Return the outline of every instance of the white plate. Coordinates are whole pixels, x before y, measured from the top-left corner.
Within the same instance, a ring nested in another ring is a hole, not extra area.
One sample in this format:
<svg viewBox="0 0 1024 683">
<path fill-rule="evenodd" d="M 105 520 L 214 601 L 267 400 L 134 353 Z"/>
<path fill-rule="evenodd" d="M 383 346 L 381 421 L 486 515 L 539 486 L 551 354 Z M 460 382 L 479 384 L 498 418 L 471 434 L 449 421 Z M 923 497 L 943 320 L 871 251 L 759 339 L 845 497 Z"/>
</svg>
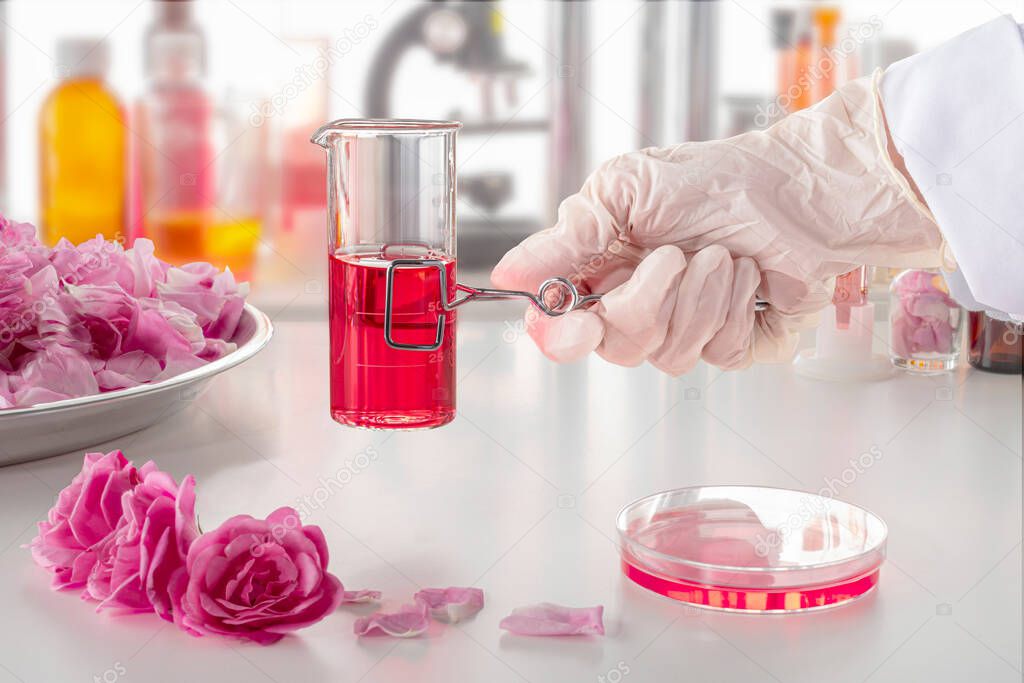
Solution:
<svg viewBox="0 0 1024 683">
<path fill-rule="evenodd" d="M 270 318 L 247 303 L 232 341 L 238 345 L 235 351 L 219 359 L 161 382 L 25 408 L 0 410 L 0 465 L 12 464 L 80 450 L 145 428 L 182 409 L 201 394 L 212 377 L 249 359 L 269 343 L 273 330 Z"/>
</svg>

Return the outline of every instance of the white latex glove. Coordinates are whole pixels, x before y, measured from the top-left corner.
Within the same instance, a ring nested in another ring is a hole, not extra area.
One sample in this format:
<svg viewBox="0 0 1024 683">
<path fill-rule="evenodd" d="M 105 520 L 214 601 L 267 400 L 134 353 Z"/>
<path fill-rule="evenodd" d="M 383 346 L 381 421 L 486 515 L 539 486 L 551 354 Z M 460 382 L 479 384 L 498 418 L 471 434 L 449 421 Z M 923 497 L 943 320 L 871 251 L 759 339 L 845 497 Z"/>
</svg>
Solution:
<svg viewBox="0 0 1024 683">
<path fill-rule="evenodd" d="M 557 274 L 569 278 L 584 292 L 606 292 L 599 304 L 555 319 L 527 312 L 527 329 L 542 351 L 553 360 L 568 363 L 594 351 L 610 362 L 631 366 L 647 361 L 674 376 L 690 370 L 700 358 L 727 369 L 744 367 L 754 361 L 777 361 L 791 358 L 799 329 L 815 322 L 812 315 L 831 301 L 835 277 L 861 264 L 895 267 L 938 267 L 942 238 L 935 223 L 895 163 L 903 164 L 889 142 L 875 86 L 866 78 L 849 83 L 812 109 L 792 114 L 770 128 L 718 141 L 687 143 L 664 149 L 650 148 L 609 160 L 590 176 L 580 192 L 561 203 L 557 225 L 532 236 L 506 254 L 490 276 L 496 287 L 535 291 L 542 281 Z M 753 313 L 754 294 L 771 304 L 766 311 Z"/>
</svg>

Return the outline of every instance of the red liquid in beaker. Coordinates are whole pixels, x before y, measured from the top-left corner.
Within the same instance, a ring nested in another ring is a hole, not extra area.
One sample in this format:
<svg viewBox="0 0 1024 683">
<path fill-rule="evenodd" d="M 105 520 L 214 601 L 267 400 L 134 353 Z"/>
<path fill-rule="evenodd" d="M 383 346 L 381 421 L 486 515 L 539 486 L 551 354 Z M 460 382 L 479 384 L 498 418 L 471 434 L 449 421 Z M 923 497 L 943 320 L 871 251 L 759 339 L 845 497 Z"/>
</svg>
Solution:
<svg viewBox="0 0 1024 683">
<path fill-rule="evenodd" d="M 330 255 L 330 367 L 331 415 L 337 421 L 345 425 L 383 429 L 436 427 L 451 421 L 455 413 L 455 311 L 443 311 L 440 297 L 440 272 L 434 267 L 403 267 L 395 270 L 393 286 L 392 341 L 406 344 L 434 344 L 439 314 L 446 317 L 441 347 L 433 351 L 395 349 L 386 345 L 384 333 L 386 277 L 389 260 L 411 258 L 407 255 L 386 255 L 379 253 L 339 254 Z M 415 257 L 444 261 L 448 301 L 455 297 L 455 259 L 432 253 Z"/>
</svg>

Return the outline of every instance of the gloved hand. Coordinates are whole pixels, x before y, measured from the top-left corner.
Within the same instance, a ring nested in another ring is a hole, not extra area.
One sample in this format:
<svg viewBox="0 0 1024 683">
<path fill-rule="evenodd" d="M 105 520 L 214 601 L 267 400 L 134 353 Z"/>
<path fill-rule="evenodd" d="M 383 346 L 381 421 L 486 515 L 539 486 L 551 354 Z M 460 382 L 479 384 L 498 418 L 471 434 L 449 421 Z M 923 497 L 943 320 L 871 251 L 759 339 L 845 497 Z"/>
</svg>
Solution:
<svg viewBox="0 0 1024 683">
<path fill-rule="evenodd" d="M 717 141 L 686 143 L 663 149 L 650 148 L 609 160 L 588 178 L 581 191 L 562 202 L 556 225 L 530 237 L 506 254 L 490 276 L 496 287 L 535 291 L 542 281 L 557 274 L 571 279 L 583 293 L 606 292 L 598 304 L 554 319 L 527 311 L 527 329 L 546 356 L 563 363 L 595 351 L 609 362 L 633 367 L 645 361 L 674 376 L 690 370 L 700 358 L 725 369 L 742 368 L 754 361 L 781 361 L 792 357 L 798 330 L 814 322 L 813 314 L 831 301 L 835 277 L 861 264 L 895 267 L 935 267 L 940 265 L 941 236 L 933 218 L 899 167 L 903 162 L 890 143 L 875 85 L 866 78 L 851 82 L 813 108 L 790 115 L 771 128 Z M 755 294 L 769 303 L 768 310 L 753 313 Z"/>
</svg>

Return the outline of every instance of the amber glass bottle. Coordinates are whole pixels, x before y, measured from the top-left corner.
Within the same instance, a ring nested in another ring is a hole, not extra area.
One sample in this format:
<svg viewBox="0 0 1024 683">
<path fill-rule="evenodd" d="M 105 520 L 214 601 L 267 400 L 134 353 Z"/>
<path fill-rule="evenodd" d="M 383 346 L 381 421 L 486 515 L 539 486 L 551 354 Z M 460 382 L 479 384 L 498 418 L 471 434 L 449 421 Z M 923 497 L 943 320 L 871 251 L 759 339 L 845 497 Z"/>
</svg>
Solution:
<svg viewBox="0 0 1024 683">
<path fill-rule="evenodd" d="M 971 312 L 969 320 L 969 363 L 974 367 L 986 371 L 1009 374 L 1022 374 L 1024 366 L 1024 324 L 1001 321 L 990 317 L 982 312 Z"/>
<path fill-rule="evenodd" d="M 58 64 L 63 76 L 62 81 L 43 103 L 39 120 L 40 222 L 43 236 L 51 245 L 63 236 L 76 244 L 101 234 L 108 239 L 120 239 L 124 228 L 126 205 L 126 134 L 123 111 L 117 99 L 104 81 L 108 61 L 105 43 L 84 39 L 67 39 L 58 44 Z"/>
</svg>

